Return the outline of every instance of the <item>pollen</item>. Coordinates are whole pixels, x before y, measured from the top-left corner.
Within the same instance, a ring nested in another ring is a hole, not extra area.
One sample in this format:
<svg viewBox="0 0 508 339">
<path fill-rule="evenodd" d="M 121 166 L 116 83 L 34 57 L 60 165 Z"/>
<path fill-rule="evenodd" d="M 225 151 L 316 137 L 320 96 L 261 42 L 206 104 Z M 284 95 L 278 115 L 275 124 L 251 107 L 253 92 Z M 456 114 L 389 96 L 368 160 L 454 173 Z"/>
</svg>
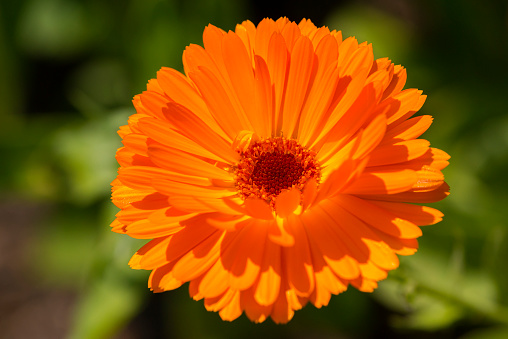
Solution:
<svg viewBox="0 0 508 339">
<path fill-rule="evenodd" d="M 302 191 L 306 183 L 309 179 L 314 178 L 319 182 L 320 174 L 320 169 L 315 157 L 315 152 L 306 149 L 295 140 L 289 139 L 282 137 L 276 137 L 257 141 L 244 150 L 236 150 L 240 153 L 241 158 L 235 169 L 236 185 L 240 195 L 245 199 L 249 197 L 257 197 L 263 199 L 273 207 L 275 203 L 275 199 L 283 190 L 292 188 L 294 187 Z"/>
</svg>

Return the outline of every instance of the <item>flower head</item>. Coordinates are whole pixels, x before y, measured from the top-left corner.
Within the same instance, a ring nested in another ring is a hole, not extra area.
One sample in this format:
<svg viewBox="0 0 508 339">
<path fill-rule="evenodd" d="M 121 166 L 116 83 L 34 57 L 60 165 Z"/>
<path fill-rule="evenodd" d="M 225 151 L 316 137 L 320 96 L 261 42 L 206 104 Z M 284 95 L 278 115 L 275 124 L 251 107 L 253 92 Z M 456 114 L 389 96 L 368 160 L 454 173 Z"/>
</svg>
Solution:
<svg viewBox="0 0 508 339">
<path fill-rule="evenodd" d="M 422 226 L 439 222 L 443 214 L 432 208 L 414 204 L 439 201 L 449 193 L 441 171 L 448 163 L 449 156 L 419 137 L 431 124 L 432 118 L 426 115 L 413 117 L 426 100 L 421 90 L 405 89 L 406 71 L 386 58 L 374 60 L 371 44 L 357 42 L 355 38 L 343 39 L 341 33 L 324 27 L 318 28 L 308 19 L 297 24 L 282 17 L 276 21 L 264 19 L 257 27 L 247 20 L 228 33 L 210 25 L 204 29 L 204 46 L 190 45 L 183 54 L 185 74 L 163 67 L 148 84 L 147 90 L 133 99 L 137 111 L 119 131 L 124 146 L 118 150 L 119 172 L 113 183 L 113 202 L 121 209 L 112 225 L 114 231 L 142 239 L 152 239 L 133 256 L 130 262 L 132 268 L 150 270 L 149 287 L 156 292 L 172 290 L 189 281 L 190 295 L 196 300 L 203 299 L 207 310 L 218 311 L 223 320 L 233 320 L 244 312 L 252 321 L 261 322 L 270 316 L 276 323 L 285 323 L 308 302 L 319 308 L 328 304 L 331 295 L 343 292 L 349 285 L 370 293 L 398 264 L 397 255 L 415 254 Z"/>
</svg>

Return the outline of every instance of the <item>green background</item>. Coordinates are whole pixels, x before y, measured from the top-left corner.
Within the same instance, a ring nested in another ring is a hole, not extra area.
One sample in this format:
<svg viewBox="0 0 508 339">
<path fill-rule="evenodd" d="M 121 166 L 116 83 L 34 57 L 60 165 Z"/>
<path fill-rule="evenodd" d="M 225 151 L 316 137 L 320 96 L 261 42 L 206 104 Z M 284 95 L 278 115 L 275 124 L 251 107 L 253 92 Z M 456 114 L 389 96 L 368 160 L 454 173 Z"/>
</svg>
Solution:
<svg viewBox="0 0 508 339">
<path fill-rule="evenodd" d="M 508 200 L 508 104 L 508 6 L 506 1 L 410 0 L 331 1 L 137 0 L 114 1 L 92 0 L 4 0 L 0 5 L 0 337 L 10 338 L 363 338 L 384 336 L 391 338 L 508 338 L 508 236 L 507 232 Z M 445 213 L 444 222 L 425 228 L 418 254 L 401 259 L 401 266 L 370 295 L 352 289 L 332 299 L 329 306 L 319 310 L 310 305 L 299 311 L 288 325 L 276 325 L 269 320 L 260 325 L 251 324 L 244 316 L 232 323 L 222 322 L 216 313 L 207 312 L 201 302 L 191 300 L 185 287 L 161 294 L 153 294 L 146 288 L 148 272 L 131 270 L 127 265 L 129 258 L 144 242 L 110 232 L 109 225 L 117 210 L 109 201 L 110 183 L 116 175 L 115 151 L 121 144 L 116 131 L 134 111 L 131 101 L 162 66 L 182 69 L 181 54 L 189 43 L 201 43 L 202 30 L 209 22 L 228 31 L 247 18 L 257 24 L 264 17 L 287 16 L 296 22 L 305 17 L 373 44 L 376 57 L 387 57 L 409 69 L 407 86 L 422 89 L 429 97 L 420 113 L 434 115 L 434 124 L 424 136 L 452 156 L 450 166 L 444 171 L 452 193 L 445 201 L 432 205 Z"/>
</svg>

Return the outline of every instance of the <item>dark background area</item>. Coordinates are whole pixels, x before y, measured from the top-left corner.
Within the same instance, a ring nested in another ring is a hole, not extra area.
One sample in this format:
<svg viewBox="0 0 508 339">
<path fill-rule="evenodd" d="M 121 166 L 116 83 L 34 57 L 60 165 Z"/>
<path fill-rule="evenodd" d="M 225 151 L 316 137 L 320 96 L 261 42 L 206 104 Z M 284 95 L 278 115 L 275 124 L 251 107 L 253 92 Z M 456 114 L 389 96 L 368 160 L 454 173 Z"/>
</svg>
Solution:
<svg viewBox="0 0 508 339">
<path fill-rule="evenodd" d="M 507 231 L 508 179 L 508 117 L 507 112 L 508 6 L 506 1 L 373 0 L 353 1 L 114 0 L 33 0 L 11 1 L 0 1 L 0 255 L 0 338 L 316 338 L 450 338 L 508 338 L 508 248 Z M 375 57 L 389 57 L 409 70 L 406 88 L 417 87 L 429 96 L 420 113 L 434 116 L 434 124 L 424 136 L 452 156 L 451 165 L 444 171 L 453 193 L 445 201 L 432 205 L 445 213 L 445 219 L 435 226 L 425 227 L 418 254 L 401 259 L 401 266 L 370 295 L 352 289 L 332 299 L 329 306 L 319 310 L 310 305 L 299 311 L 288 325 L 275 325 L 269 320 L 260 325 L 251 324 L 244 316 L 230 324 L 189 298 L 186 288 L 154 295 L 146 287 L 148 272 L 131 270 L 126 262 L 144 242 L 109 232 L 109 224 L 118 210 L 109 202 L 110 184 L 116 174 L 115 150 L 121 143 L 116 131 L 134 111 L 131 98 L 142 90 L 162 65 L 181 70 L 183 49 L 191 43 L 201 44 L 202 29 L 210 23 L 228 31 L 247 18 L 256 24 L 263 18 L 286 16 L 295 22 L 308 17 L 318 26 L 324 25 L 373 44 Z"/>
</svg>

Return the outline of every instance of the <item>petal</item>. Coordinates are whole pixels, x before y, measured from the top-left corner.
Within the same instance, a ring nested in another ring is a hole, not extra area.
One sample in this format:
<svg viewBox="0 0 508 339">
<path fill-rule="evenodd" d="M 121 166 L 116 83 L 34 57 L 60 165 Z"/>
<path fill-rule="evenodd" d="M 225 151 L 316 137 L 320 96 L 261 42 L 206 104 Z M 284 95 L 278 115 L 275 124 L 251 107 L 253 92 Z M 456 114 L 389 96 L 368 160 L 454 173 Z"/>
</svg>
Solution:
<svg viewBox="0 0 508 339">
<path fill-rule="evenodd" d="M 284 247 L 289 246 L 293 246 L 295 241 L 294 235 L 292 233 L 287 223 L 287 219 L 277 218 L 270 222 L 268 226 L 268 236 L 270 240 L 279 245 Z"/>
<path fill-rule="evenodd" d="M 205 298 L 204 304 L 206 309 L 210 311 L 218 312 L 229 304 L 235 295 L 240 292 L 231 289 L 227 289 L 225 292 L 220 295 L 215 297 Z"/>
<path fill-rule="evenodd" d="M 239 317 L 242 313 L 243 312 L 240 303 L 240 294 L 238 291 L 227 305 L 219 312 L 221 319 L 226 321 L 230 321 L 234 320 Z"/>
<path fill-rule="evenodd" d="M 168 108 L 164 113 L 169 122 L 175 126 L 181 134 L 194 141 L 207 150 L 219 156 L 223 159 L 230 163 L 236 162 L 239 158 L 239 155 L 230 148 L 230 145 L 200 119 L 186 108 L 177 104 L 168 104 Z M 232 137 L 236 136 L 236 132 Z"/>
<path fill-rule="evenodd" d="M 222 260 L 218 259 L 215 263 L 203 276 L 198 286 L 199 294 L 204 296 L 207 298 L 211 298 L 219 296 L 225 292 L 229 287 L 229 272 L 223 267 Z"/>
<path fill-rule="evenodd" d="M 231 215 L 240 215 L 244 214 L 244 213 L 233 208 L 231 208 L 231 203 L 228 201 L 237 199 L 240 200 L 240 198 L 230 197 L 218 199 L 213 197 L 180 196 L 170 196 L 169 199 L 170 204 L 175 207 L 181 210 L 185 211 L 189 213 L 199 212 L 203 213 L 210 212 L 218 212 Z"/>
<path fill-rule="evenodd" d="M 366 264 L 371 261 L 379 267 L 386 270 L 391 270 L 398 267 L 399 261 L 396 255 L 382 241 L 371 229 L 372 228 L 361 221 L 361 219 L 342 208 L 342 205 L 336 201 L 332 203 L 326 204 L 323 207 L 331 218 L 335 221 L 337 226 L 333 229 L 341 239 L 343 239 L 345 247 L 347 247 L 353 258 L 357 260 L 359 264 Z"/>
<path fill-rule="evenodd" d="M 428 115 L 423 115 L 425 116 L 420 116 L 409 119 L 393 127 L 388 129 L 382 143 L 388 142 L 389 143 L 396 139 L 409 140 L 414 139 L 420 136 L 429 128 L 433 121 L 432 117 Z"/>
<path fill-rule="evenodd" d="M 312 44 L 307 37 L 300 37 L 296 42 L 290 57 L 291 59 L 289 67 L 287 83 L 286 87 L 282 117 L 282 135 L 289 137 L 293 136 L 297 123 L 299 119 L 302 106 L 306 98 L 306 93 L 311 79 L 313 67 L 314 53 Z"/>
<path fill-rule="evenodd" d="M 249 215 L 253 217 L 258 219 L 269 220 L 273 220 L 273 215 L 271 207 L 263 200 L 256 197 L 250 197 L 245 200 L 245 212 Z"/>
<path fill-rule="evenodd" d="M 229 92 L 229 89 L 224 86 L 210 69 L 200 66 L 197 70 L 190 72 L 189 76 L 196 85 L 200 92 L 214 118 L 231 140 L 235 137 L 238 132 L 242 130 L 252 130 L 250 123 L 241 108 L 237 107 L 236 95 Z"/>
<path fill-rule="evenodd" d="M 323 210 L 318 205 L 309 210 L 301 216 L 301 220 L 309 237 L 309 241 L 314 243 L 314 244 L 324 258 L 328 266 L 340 277 L 346 279 L 354 279 L 360 274 L 357 262 L 349 257 L 342 245 L 342 240 L 331 230 L 334 225 L 330 225 L 331 221 L 333 223 Z"/>
<path fill-rule="evenodd" d="M 254 130 L 260 137 L 265 138 L 270 137 L 272 132 L 273 116 L 273 103 L 272 85 L 269 72 L 268 67 L 264 59 L 263 59 L 257 55 L 255 57 L 255 77 L 254 100 L 255 110 L 257 113 L 257 118 L 251 120 Z"/>
<path fill-rule="evenodd" d="M 272 135 L 278 135 L 279 127 L 278 127 L 281 122 L 281 110 L 283 94 L 286 84 L 286 76 L 289 60 L 288 62 L 289 56 L 285 41 L 281 34 L 276 33 L 271 36 L 269 46 L 268 48 L 267 63 L 268 68 L 272 82 L 274 96 L 273 96 L 275 111 L 274 109 L 273 123 L 274 121 Z"/>
<path fill-rule="evenodd" d="M 214 233 L 188 252 L 178 259 L 173 269 L 173 275 L 178 279 L 184 281 L 189 281 L 198 277 L 208 270 L 217 260 L 220 255 L 220 250 L 223 245 L 224 247 L 223 240 L 226 233 L 225 231 L 219 231 Z"/>
<path fill-rule="evenodd" d="M 141 94 L 139 98 L 142 104 L 143 108 L 143 112 L 148 114 L 160 120 L 164 120 L 164 117 L 162 111 L 166 106 L 169 101 L 167 97 L 160 93 L 155 92 L 151 91 L 146 91 Z"/>
<path fill-rule="evenodd" d="M 182 173 L 186 175 L 218 179 L 229 181 L 233 181 L 233 177 L 228 172 L 185 152 L 183 152 L 175 148 L 168 147 L 156 143 L 148 145 L 148 153 L 151 159 L 157 166 L 176 172 Z"/>
<path fill-rule="evenodd" d="M 442 220 L 443 214 L 439 210 L 426 206 L 415 205 L 403 203 L 380 201 L 369 201 L 370 203 L 375 205 L 389 212 L 413 223 L 418 226 L 431 225 L 436 223 Z"/>
<path fill-rule="evenodd" d="M 146 244 L 136 252 L 129 262 L 129 266 L 134 269 L 154 269 L 161 266 L 165 265 L 171 260 L 167 260 L 166 256 L 166 252 L 167 248 L 172 236 L 167 236 L 152 240 Z"/>
<path fill-rule="evenodd" d="M 325 162 L 346 144 L 365 123 L 374 117 L 381 117 L 383 113 L 379 114 L 374 112 L 375 105 L 377 101 L 376 97 L 380 95 L 375 87 L 372 83 L 363 88 L 358 84 L 352 84 L 348 87 L 355 86 L 359 87 L 355 96 L 355 101 L 346 106 L 340 102 L 327 121 L 327 126 L 318 132 L 322 139 L 316 139 L 315 145 L 317 141 L 327 142 L 320 148 L 317 156 L 320 161 Z M 379 122 L 373 126 L 380 127 Z"/>
<path fill-rule="evenodd" d="M 176 279 L 172 274 L 172 270 L 175 263 L 170 263 L 166 265 L 153 270 L 150 275 L 148 282 L 148 285 L 151 290 L 155 292 L 161 292 L 175 289 L 179 287 L 183 284 L 183 281 Z"/>
<path fill-rule="evenodd" d="M 405 162 L 415 159 L 423 155 L 428 151 L 430 144 L 427 140 L 421 139 L 402 141 L 391 144 L 385 144 L 378 147 L 370 154 L 370 158 L 367 166 L 381 166 Z"/>
<path fill-rule="evenodd" d="M 416 238 L 422 235 L 421 229 L 414 224 L 391 213 L 381 208 L 362 199 L 349 195 L 343 194 L 334 198 L 334 201 L 361 220 L 374 227 L 390 235 L 403 238 Z"/>
<path fill-rule="evenodd" d="M 409 170 L 400 170 L 402 171 L 380 172 L 372 172 L 366 171 L 360 175 L 358 179 L 343 191 L 344 193 L 351 194 L 393 194 L 403 192 L 409 190 L 417 181 L 417 175 L 415 171 Z"/>
<path fill-rule="evenodd" d="M 179 180 L 180 183 L 186 183 L 187 186 L 197 185 L 201 185 L 201 189 L 205 186 L 212 188 L 213 184 L 210 180 L 206 178 L 186 175 L 170 171 L 162 168 L 145 166 L 132 166 L 128 167 L 121 167 L 118 171 L 118 179 L 124 184 L 132 188 L 144 190 L 154 188 L 157 182 L 172 182 L 169 180 L 176 180 L 173 184 L 177 185 Z M 160 193 L 165 194 L 165 193 L 156 188 Z M 224 190 L 225 189 L 216 187 L 216 189 Z"/>
<path fill-rule="evenodd" d="M 215 234 L 220 234 L 223 232 L 206 223 L 206 215 L 197 215 L 197 216 L 181 222 L 181 226 L 186 226 L 179 232 L 171 236 L 165 252 L 165 256 L 168 262 L 173 261 L 193 250 L 197 246 L 204 241 Z"/>
<path fill-rule="evenodd" d="M 195 114 L 223 138 L 227 139 L 227 136 L 218 125 L 210 113 L 203 99 L 195 88 L 191 85 L 190 81 L 179 72 L 170 68 L 163 67 L 157 74 L 157 78 L 162 88 L 169 97 L 176 102 L 184 106 Z"/>
<path fill-rule="evenodd" d="M 295 238 L 295 242 L 293 246 L 287 247 L 283 247 L 283 261 L 285 262 L 287 271 L 287 277 L 289 285 L 299 296 L 309 296 L 314 288 L 314 272 L 313 272 L 311 256 L 307 236 L 305 230 L 302 225 L 299 217 L 293 215 L 288 219 L 288 224 Z"/>
<path fill-rule="evenodd" d="M 247 316 L 250 320 L 256 323 L 260 323 L 264 321 L 270 314 L 274 305 L 261 305 L 255 300 L 254 295 L 254 289 L 250 289 L 245 291 L 242 291 L 240 301 L 242 310 L 243 308 Z"/>
<path fill-rule="evenodd" d="M 257 222 L 251 219 L 250 223 L 245 226 L 241 229 L 230 247 L 222 251 L 221 259 L 225 268 L 229 273 L 229 284 L 233 289 L 240 290 L 244 290 L 251 287 L 257 279 L 259 273 L 264 251 L 264 246 L 267 234 L 266 229 L 262 222 Z"/>
<path fill-rule="evenodd" d="M 230 32 L 224 37 L 222 44 L 222 49 L 223 57 L 226 69 L 233 88 L 251 126 L 259 125 L 258 118 L 259 113 L 255 111 L 255 103 L 253 94 L 255 90 L 255 86 L 254 75 L 252 66 L 252 62 L 242 41 L 238 35 Z"/>
<path fill-rule="evenodd" d="M 275 203 L 275 208 L 277 215 L 281 218 L 285 218 L 294 212 L 299 205 L 301 200 L 301 193 L 297 188 L 293 188 L 282 192 L 277 196 Z"/>
<path fill-rule="evenodd" d="M 172 129 L 172 126 L 168 123 L 149 118 L 144 118 L 139 121 L 139 128 L 143 134 L 161 144 L 164 145 L 173 147 L 189 153 L 218 161 L 227 161 L 231 160 L 234 161 L 234 158 L 228 159 L 227 154 L 225 158 L 216 152 L 216 153 L 208 151 L 207 149 Z"/>
<path fill-rule="evenodd" d="M 433 190 L 441 186 L 444 182 L 444 176 L 441 171 L 438 170 L 429 166 L 423 166 L 423 168 L 416 172 L 418 179 L 413 188 L 416 192 L 421 191 L 421 192 Z"/>
<path fill-rule="evenodd" d="M 256 31 L 255 44 L 255 50 L 256 54 L 266 60 L 267 59 L 268 49 L 271 37 L 275 32 L 277 28 L 275 23 L 272 19 L 266 18 L 261 20 L 257 27 Z"/>
<path fill-rule="evenodd" d="M 316 198 L 318 191 L 318 187 L 317 182 L 315 178 L 310 178 L 305 184 L 302 194 L 302 210 L 304 211 L 313 203 Z"/>
<path fill-rule="evenodd" d="M 179 232 L 183 227 L 177 222 L 168 220 L 168 223 L 154 223 L 147 219 L 143 219 L 132 223 L 125 227 L 125 233 L 134 238 L 141 239 L 150 239 L 157 238 L 173 234 Z M 193 216 L 193 214 L 188 214 L 177 218 L 167 218 L 170 219 L 178 219 L 185 220 Z"/>
<path fill-rule="evenodd" d="M 279 294 L 281 279 L 281 247 L 271 241 L 267 241 L 265 245 L 263 258 L 260 270 L 259 276 L 254 295 L 255 300 L 261 305 L 270 305 L 274 303 Z"/>
<path fill-rule="evenodd" d="M 416 192 L 411 190 L 410 191 L 394 194 L 385 194 L 360 195 L 358 196 L 367 199 L 386 201 L 398 202 L 419 203 L 430 203 L 439 201 L 447 197 L 449 194 L 450 187 L 445 183 L 444 183 L 437 188 L 433 190 L 429 191 Z"/>
</svg>

